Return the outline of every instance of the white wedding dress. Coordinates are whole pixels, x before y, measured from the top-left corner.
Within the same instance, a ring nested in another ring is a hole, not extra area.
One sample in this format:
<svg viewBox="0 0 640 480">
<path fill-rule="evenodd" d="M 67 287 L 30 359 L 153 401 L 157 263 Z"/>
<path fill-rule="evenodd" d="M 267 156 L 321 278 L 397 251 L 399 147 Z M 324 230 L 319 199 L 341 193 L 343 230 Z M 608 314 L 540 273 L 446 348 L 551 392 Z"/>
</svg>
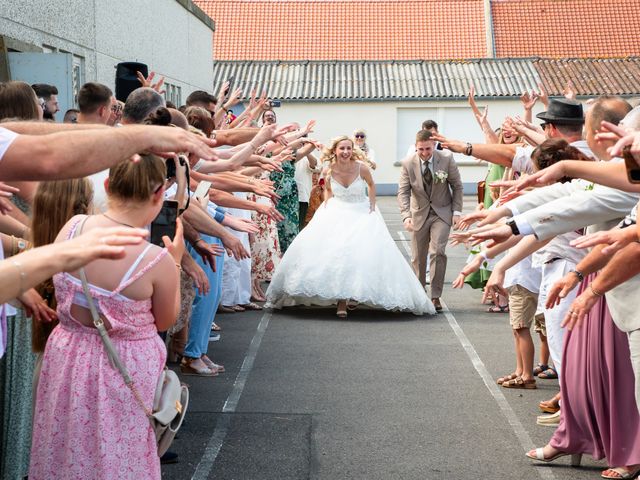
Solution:
<svg viewBox="0 0 640 480">
<path fill-rule="evenodd" d="M 342 299 L 350 299 L 369 306 L 389 310 L 409 311 L 417 315 L 436 313 L 433 305 L 408 264 L 396 246 L 378 209 L 371 213 L 364 180 L 359 176 L 346 188 L 331 177 L 333 197 L 319 207 L 312 220 L 298 235 L 291 244 L 276 269 L 267 292 L 267 307 L 278 308 L 295 305 L 331 305 Z"/>
</svg>

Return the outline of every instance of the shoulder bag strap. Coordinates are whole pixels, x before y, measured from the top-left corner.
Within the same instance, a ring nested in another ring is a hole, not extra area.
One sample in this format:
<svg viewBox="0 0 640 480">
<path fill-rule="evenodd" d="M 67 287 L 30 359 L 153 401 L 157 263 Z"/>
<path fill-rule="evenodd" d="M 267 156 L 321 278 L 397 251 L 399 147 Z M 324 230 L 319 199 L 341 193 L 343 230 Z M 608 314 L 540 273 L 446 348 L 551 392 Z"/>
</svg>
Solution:
<svg viewBox="0 0 640 480">
<path fill-rule="evenodd" d="M 79 274 L 82 284 L 84 293 L 90 310 L 94 325 L 98 331 L 105 348 L 108 356 L 111 362 L 118 370 L 123 378 L 125 383 L 131 390 L 134 396 L 147 417 L 151 417 L 152 413 L 145 405 L 126 368 L 122 362 L 118 354 L 111 341 L 103 321 L 100 317 L 97 311 L 92 297 L 90 293 L 85 271 L 82 266 L 79 270 Z M 88 217 L 87 215 L 76 231 L 74 236 L 79 236 Z"/>
</svg>

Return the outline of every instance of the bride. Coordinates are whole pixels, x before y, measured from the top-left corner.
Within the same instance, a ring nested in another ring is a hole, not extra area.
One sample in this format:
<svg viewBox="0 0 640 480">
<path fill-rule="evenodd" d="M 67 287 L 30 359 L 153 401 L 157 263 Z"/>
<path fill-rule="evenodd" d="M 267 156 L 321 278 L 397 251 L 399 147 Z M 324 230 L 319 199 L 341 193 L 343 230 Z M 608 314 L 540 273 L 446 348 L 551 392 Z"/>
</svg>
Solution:
<svg viewBox="0 0 640 480">
<path fill-rule="evenodd" d="M 337 303 L 337 316 L 343 318 L 347 316 L 347 299 L 370 306 L 390 310 L 410 311 L 417 315 L 435 313 L 434 307 L 391 237 L 376 204 L 375 187 L 370 170 L 363 162 L 364 156 L 358 151 L 354 151 L 352 140 L 345 135 L 334 139 L 329 148 L 324 151 L 321 161 L 330 163 L 326 181 L 325 201 L 317 210 L 312 220 L 295 238 L 276 269 L 267 292 L 267 307 L 278 308 L 300 304 L 307 305 L 331 305 Z"/>
</svg>

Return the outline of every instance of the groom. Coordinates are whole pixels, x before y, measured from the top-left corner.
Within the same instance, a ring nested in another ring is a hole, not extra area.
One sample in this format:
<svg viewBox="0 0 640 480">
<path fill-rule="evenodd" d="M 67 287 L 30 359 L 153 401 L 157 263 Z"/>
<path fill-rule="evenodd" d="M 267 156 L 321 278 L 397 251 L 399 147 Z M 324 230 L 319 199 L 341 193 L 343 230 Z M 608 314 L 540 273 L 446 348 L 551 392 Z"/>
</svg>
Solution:
<svg viewBox="0 0 640 480">
<path fill-rule="evenodd" d="M 435 150 L 435 141 L 431 139 L 432 133 L 427 130 L 420 130 L 416 136 L 416 152 L 402 161 L 398 192 L 398 200 L 405 230 L 412 233 L 412 267 L 422 285 L 426 286 L 426 269 L 427 255 L 430 254 L 430 281 L 432 301 L 437 311 L 442 311 L 440 300 L 443 288 L 447 261 L 445 250 L 451 226 L 457 223 L 461 214 L 463 202 L 463 187 L 458 168 L 450 152 Z"/>
</svg>

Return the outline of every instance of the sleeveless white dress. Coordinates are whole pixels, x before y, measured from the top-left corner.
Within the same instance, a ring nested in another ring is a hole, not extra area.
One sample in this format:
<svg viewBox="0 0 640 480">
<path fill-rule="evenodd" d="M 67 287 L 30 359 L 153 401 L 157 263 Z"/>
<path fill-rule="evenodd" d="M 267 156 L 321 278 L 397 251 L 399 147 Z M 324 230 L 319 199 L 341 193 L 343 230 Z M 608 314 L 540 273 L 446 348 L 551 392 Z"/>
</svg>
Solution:
<svg viewBox="0 0 640 480">
<path fill-rule="evenodd" d="M 274 274 L 267 292 L 267 307 L 276 308 L 297 305 L 333 305 L 340 299 L 351 299 L 371 307 L 389 310 L 409 311 L 417 315 L 436 313 L 433 305 L 408 264 L 395 244 L 378 209 L 371 213 L 364 180 L 359 176 L 347 187 L 330 178 L 333 197 L 319 207 L 312 220 L 296 237 L 283 257 Z"/>
</svg>

